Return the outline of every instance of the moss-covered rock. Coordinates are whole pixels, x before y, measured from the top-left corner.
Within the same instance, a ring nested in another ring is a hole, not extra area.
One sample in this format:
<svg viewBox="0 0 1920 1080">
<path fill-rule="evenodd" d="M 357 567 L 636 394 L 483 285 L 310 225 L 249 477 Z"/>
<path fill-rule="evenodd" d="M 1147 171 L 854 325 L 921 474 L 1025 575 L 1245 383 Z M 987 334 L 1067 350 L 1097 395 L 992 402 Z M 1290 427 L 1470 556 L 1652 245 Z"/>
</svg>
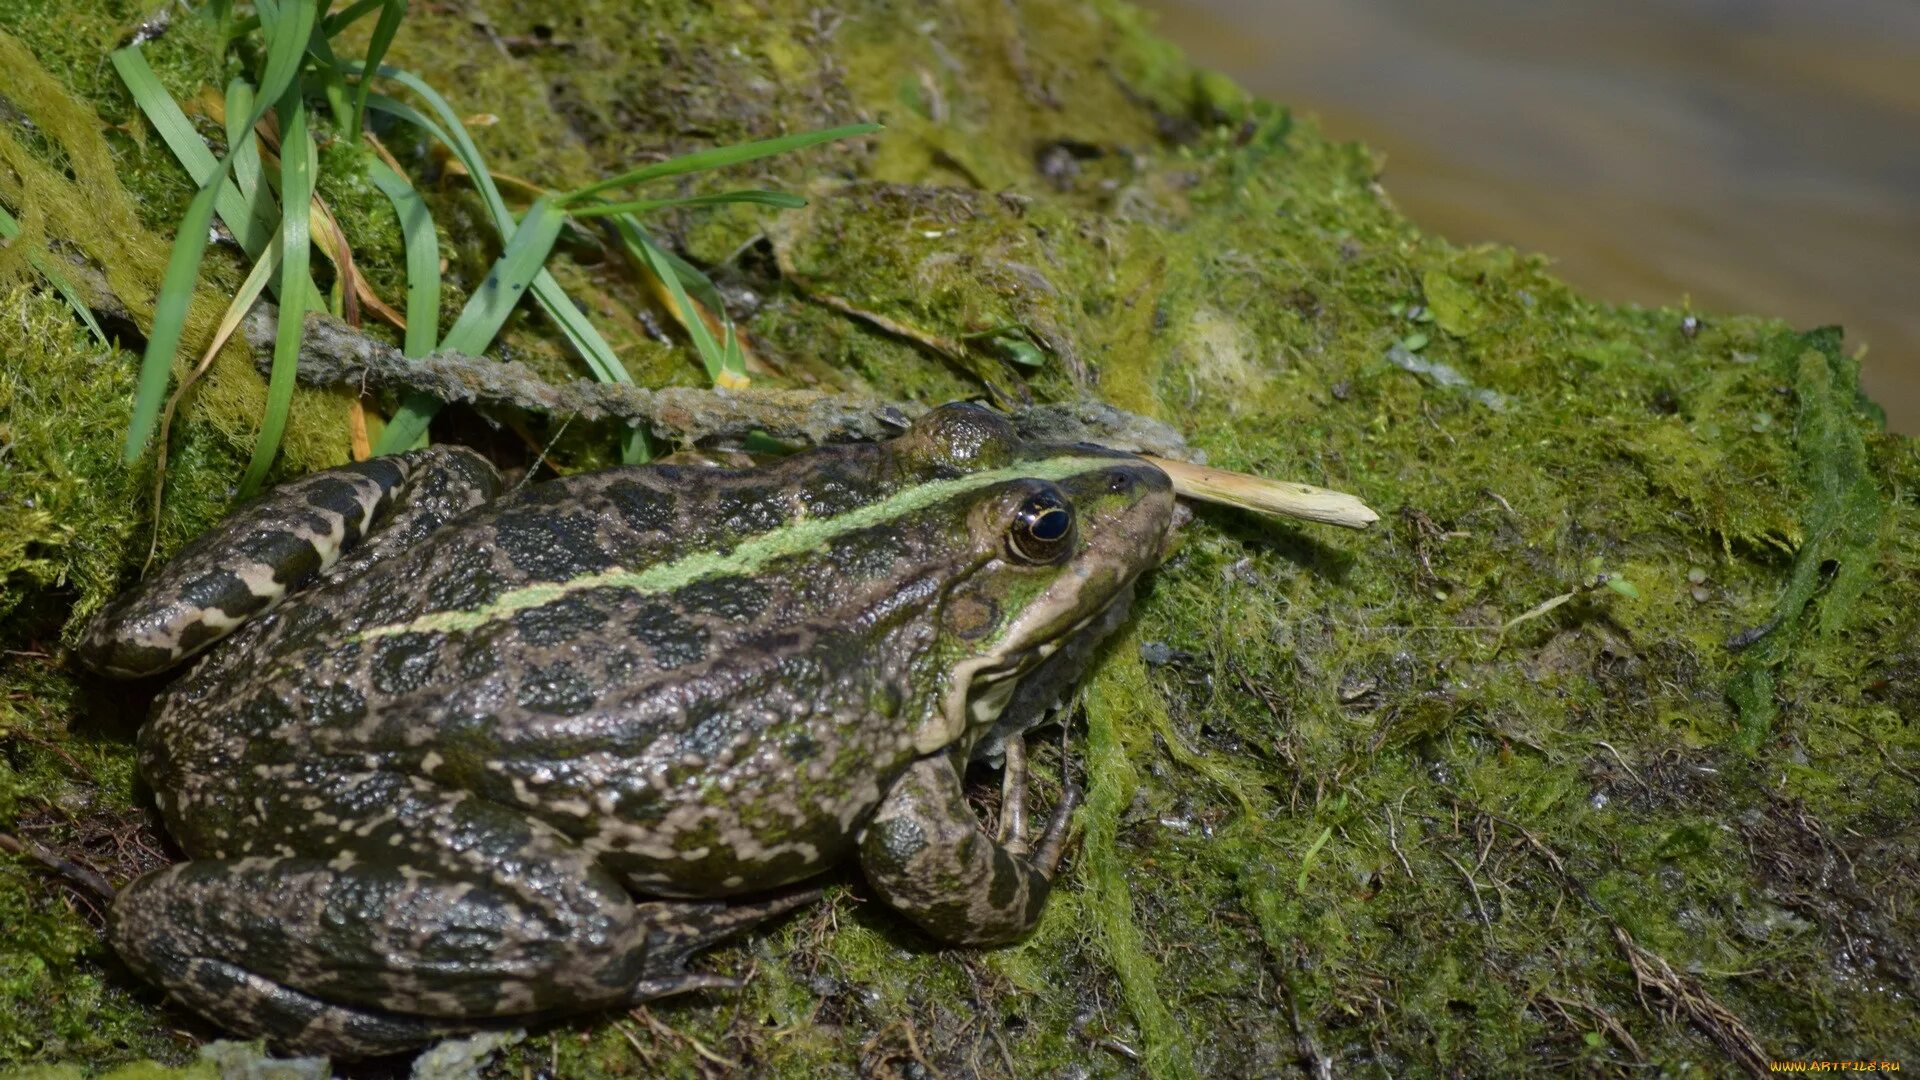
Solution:
<svg viewBox="0 0 1920 1080">
<path fill-rule="evenodd" d="M 783 218 L 739 209 L 664 215 L 659 234 L 715 276 L 773 379 L 920 398 L 1094 395 L 1180 425 L 1216 464 L 1354 490 L 1384 512 L 1383 527 L 1358 537 L 1203 509 L 1087 688 L 1065 759 L 1090 790 L 1078 847 L 1041 929 L 1024 945 L 991 952 L 935 951 L 844 880 L 823 906 L 703 961 L 749 980 L 745 990 L 537 1031 L 505 1068 L 578 1076 L 748 1070 L 775 1074 L 1266 1075 L 1305 1070 L 1468 1075 L 1538 1069 L 1725 1074 L 1769 1058 L 1920 1057 L 1920 912 L 1910 900 L 1920 873 L 1920 460 L 1911 441 L 1883 435 L 1837 332 L 1590 304 L 1553 279 L 1541 259 L 1425 237 L 1394 212 L 1367 153 L 1189 66 L 1124 6 L 1100 0 L 590 2 L 417 5 L 391 55 L 453 100 L 498 171 L 563 188 L 669 152 L 866 118 L 889 125 L 881 137 L 758 164 L 753 182 L 806 191 L 813 204 Z M 141 323 L 189 186 L 102 61 L 147 12 L 135 5 L 0 0 L 0 199 L 25 226 L 0 266 L 0 829 L 125 877 L 165 856 L 135 796 L 128 740 L 144 702 L 81 677 L 62 654 L 63 635 L 137 569 L 153 539 L 151 462 L 119 463 L 137 356 L 93 344 L 23 259 L 28 249 L 90 264 Z M 130 977 L 99 944 L 97 911 L 23 860 L 0 863 L 0 1064 L 189 1062 L 206 1029 Z M 239 354 L 222 359 L 175 429 L 157 544 L 163 555 L 227 508 L 263 387 Z M 699 381 L 691 351 L 655 340 L 660 319 L 626 267 L 583 232 L 554 267 L 644 383 Z M 428 193 L 448 257 L 449 317 L 497 252 L 477 202 L 426 148 L 395 136 L 391 147 Z M 322 182 L 376 291 L 397 296 L 403 264 L 395 221 L 365 186 L 357 150 L 323 154 Z M 178 16 L 147 50 L 167 86 L 189 106 L 236 71 L 194 17 Z M 347 453 L 345 398 L 303 391 L 281 471 L 317 468 Z M 216 252 L 186 343 L 204 342 L 243 267 Z M 502 351 L 575 375 L 549 329 L 530 316 L 510 325 Z M 562 469 L 609 459 L 610 433 L 574 428 L 553 454 Z M 537 446 L 559 425 L 516 417 Z"/>
</svg>

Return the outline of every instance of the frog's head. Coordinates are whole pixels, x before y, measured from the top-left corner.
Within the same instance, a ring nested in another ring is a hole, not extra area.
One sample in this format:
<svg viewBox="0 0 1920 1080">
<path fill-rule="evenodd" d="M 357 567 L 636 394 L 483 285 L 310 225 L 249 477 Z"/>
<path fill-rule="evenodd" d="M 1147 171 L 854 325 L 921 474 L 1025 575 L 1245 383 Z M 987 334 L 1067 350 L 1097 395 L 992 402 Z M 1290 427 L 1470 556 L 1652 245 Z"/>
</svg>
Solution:
<svg viewBox="0 0 1920 1080">
<path fill-rule="evenodd" d="M 1043 444 L 1023 440 L 1003 416 L 976 405 L 949 405 L 926 414 L 893 446 L 924 474 L 937 477 L 926 486 L 948 485 L 955 495 L 929 507 L 959 558 L 935 613 L 942 669 L 937 707 L 913 737 L 921 753 L 972 741 L 990 728 L 1021 680 L 1069 641 L 1096 624 L 1118 598 L 1128 594 L 1136 577 L 1163 557 L 1175 517 L 1171 481 L 1159 468 L 1136 456 L 1092 446 Z"/>
</svg>

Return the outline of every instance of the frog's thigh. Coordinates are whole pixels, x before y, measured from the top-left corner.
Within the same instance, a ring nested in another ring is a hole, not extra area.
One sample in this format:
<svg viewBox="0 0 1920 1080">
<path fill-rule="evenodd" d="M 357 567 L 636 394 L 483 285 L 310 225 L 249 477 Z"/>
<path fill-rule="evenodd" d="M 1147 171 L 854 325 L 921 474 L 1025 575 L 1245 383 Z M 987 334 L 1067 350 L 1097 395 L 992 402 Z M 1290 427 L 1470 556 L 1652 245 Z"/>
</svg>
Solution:
<svg viewBox="0 0 1920 1080">
<path fill-rule="evenodd" d="M 1059 844 L 1043 842 L 1044 855 L 1033 857 L 1015 853 L 986 834 L 964 796 L 960 777 L 946 756 L 919 759 L 892 788 L 861 836 L 861 863 L 866 876 L 883 898 L 938 939 L 959 944 L 998 944 L 1018 938 L 1032 928 L 1044 905 Z M 1048 831 L 1055 834 L 1065 825 L 1062 813 Z"/>
<path fill-rule="evenodd" d="M 492 497 L 500 480 L 490 465 L 469 450 L 435 447 L 325 470 L 284 484 L 245 506 L 187 545 L 177 556 L 117 600 L 94 620 L 79 648 L 80 659 L 103 673 L 132 677 L 158 673 L 199 652 L 322 576 L 339 577 L 395 546 L 391 541 L 362 543 L 370 534 L 399 533 L 416 540 L 456 513 Z M 362 549 L 337 566 L 335 561 L 357 547 Z"/>
</svg>

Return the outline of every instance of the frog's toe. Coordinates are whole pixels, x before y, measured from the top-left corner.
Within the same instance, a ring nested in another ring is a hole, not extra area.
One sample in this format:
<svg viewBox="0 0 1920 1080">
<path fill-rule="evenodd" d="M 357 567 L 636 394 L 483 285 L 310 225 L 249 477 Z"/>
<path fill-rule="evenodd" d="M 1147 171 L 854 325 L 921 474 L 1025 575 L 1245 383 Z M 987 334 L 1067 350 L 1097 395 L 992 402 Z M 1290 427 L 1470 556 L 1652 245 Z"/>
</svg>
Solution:
<svg viewBox="0 0 1920 1080">
<path fill-rule="evenodd" d="M 629 1003 L 635 1005 L 661 998 L 709 990 L 731 991 L 740 989 L 744 984 L 742 980 L 713 974 L 688 972 L 674 975 L 645 978 L 635 983 L 630 992 Z"/>
<path fill-rule="evenodd" d="M 796 908 L 816 901 L 823 895 L 819 889 L 807 889 L 751 903 L 712 901 L 650 901 L 637 904 L 635 909 L 647 929 L 646 950 L 642 976 L 633 986 L 630 998 L 634 1002 L 708 989 L 738 989 L 739 982 L 724 977 L 684 971 L 684 965 L 693 953 Z"/>
</svg>

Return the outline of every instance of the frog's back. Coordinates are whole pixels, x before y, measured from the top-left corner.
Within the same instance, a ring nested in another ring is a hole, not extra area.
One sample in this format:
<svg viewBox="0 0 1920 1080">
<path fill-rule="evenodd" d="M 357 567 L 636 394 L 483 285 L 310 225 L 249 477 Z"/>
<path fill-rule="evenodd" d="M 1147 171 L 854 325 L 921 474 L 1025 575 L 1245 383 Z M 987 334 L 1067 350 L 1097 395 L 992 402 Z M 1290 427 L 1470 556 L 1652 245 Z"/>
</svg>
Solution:
<svg viewBox="0 0 1920 1080">
<path fill-rule="evenodd" d="M 603 851 L 639 882 L 663 892 L 726 892 L 751 868 L 756 881 L 802 876 L 843 853 L 856 819 L 912 752 L 891 712 L 904 706 L 910 661 L 929 639 L 914 598 L 938 589 L 951 553 L 938 535 L 885 520 L 817 544 L 806 532 L 916 480 L 880 447 L 834 447 L 782 468 L 743 471 L 642 467 L 564 478 L 467 512 L 410 549 L 354 575 L 321 584 L 239 631 L 173 690 L 142 739 L 148 779 L 180 800 L 168 813 L 187 846 L 224 849 L 278 831 L 260 822 L 262 800 L 292 800 L 294 789 L 347 772 L 402 772 L 529 810 Z M 710 860 L 698 883 L 654 871 L 698 848 L 736 847 L 749 835 L 792 849 Z M 745 786 L 779 789 L 750 802 L 725 797 Z"/>
</svg>

